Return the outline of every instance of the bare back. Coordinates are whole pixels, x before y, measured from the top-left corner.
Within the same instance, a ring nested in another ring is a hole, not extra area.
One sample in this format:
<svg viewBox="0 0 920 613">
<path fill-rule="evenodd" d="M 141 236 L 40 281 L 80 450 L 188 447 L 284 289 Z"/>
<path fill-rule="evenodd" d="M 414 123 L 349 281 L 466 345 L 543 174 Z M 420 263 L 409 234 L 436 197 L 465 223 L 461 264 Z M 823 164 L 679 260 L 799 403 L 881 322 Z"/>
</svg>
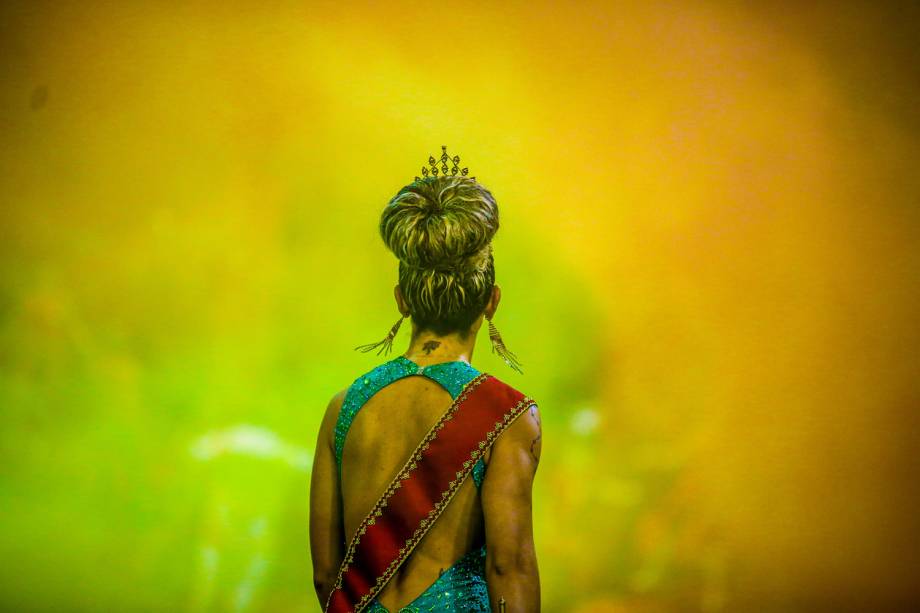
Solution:
<svg viewBox="0 0 920 613">
<path fill-rule="evenodd" d="M 438 383 L 423 376 L 409 376 L 388 384 L 368 400 L 352 423 L 343 449 L 341 482 L 346 540 L 350 541 L 360 523 L 427 433 L 451 404 L 452 396 Z M 467 478 L 441 516 L 377 597 L 381 604 L 394 611 L 405 605 L 438 578 L 439 574 L 472 549 L 484 543 L 484 522 L 479 490 L 471 479 Z M 488 449 L 483 460 L 488 463 Z"/>
</svg>

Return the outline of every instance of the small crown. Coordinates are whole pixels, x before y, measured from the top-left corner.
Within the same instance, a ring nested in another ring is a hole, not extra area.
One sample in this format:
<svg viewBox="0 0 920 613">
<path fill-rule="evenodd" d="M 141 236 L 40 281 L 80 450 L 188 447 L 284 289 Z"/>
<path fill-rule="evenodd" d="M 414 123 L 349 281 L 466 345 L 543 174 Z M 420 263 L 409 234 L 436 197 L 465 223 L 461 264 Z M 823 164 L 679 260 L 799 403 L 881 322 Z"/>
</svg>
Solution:
<svg viewBox="0 0 920 613">
<path fill-rule="evenodd" d="M 442 145 L 442 152 L 439 159 L 435 159 L 433 155 L 428 158 L 428 165 L 422 167 L 422 175 L 427 178 L 430 175 L 436 177 L 440 174 L 447 177 L 449 170 L 452 177 L 459 173 L 462 176 L 467 176 L 469 171 L 467 167 L 459 168 L 460 158 L 459 154 L 451 157 L 447 154 L 446 145 Z M 421 177 L 415 176 L 415 181 L 420 181 Z M 448 168 L 448 162 L 452 164 Z M 475 176 L 470 178 L 475 180 Z"/>
</svg>

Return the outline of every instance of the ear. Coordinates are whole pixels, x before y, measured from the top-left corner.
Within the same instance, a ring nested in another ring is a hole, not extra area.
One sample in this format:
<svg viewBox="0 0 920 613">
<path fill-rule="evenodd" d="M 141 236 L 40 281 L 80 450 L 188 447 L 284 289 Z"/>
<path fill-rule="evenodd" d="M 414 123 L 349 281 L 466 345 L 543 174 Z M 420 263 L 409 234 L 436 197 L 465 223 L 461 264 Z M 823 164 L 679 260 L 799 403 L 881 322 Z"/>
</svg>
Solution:
<svg viewBox="0 0 920 613">
<path fill-rule="evenodd" d="M 490 298 L 485 307 L 484 312 L 486 318 L 491 319 L 493 318 L 497 309 L 501 299 L 501 289 L 497 284 L 493 286 Z"/>
<path fill-rule="evenodd" d="M 394 295 L 397 305 L 399 311 L 404 317 L 408 317 L 410 314 L 409 309 L 404 297 L 398 284 L 394 288 Z"/>
</svg>

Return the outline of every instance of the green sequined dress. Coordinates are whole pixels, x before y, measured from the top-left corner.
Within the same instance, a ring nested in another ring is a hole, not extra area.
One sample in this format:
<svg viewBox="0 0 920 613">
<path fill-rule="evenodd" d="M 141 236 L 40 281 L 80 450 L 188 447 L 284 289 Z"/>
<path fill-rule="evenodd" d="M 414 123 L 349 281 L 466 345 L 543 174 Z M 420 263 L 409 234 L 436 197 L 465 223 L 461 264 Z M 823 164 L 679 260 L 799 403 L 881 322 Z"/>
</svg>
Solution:
<svg viewBox="0 0 920 613">
<path fill-rule="evenodd" d="M 386 385 L 410 375 L 419 375 L 427 377 L 439 383 L 455 399 L 466 385 L 481 372 L 467 363 L 458 361 L 442 363 L 421 367 L 402 355 L 378 366 L 369 372 L 357 378 L 347 391 L 335 426 L 335 458 L 340 472 L 346 435 L 355 417 L 365 402 Z M 420 595 L 399 611 L 403 613 L 413 613 L 435 611 L 477 612 L 491 611 L 485 576 L 486 547 L 484 545 L 467 553 L 446 570 Z M 477 488 L 481 488 L 486 466 L 481 457 L 474 466 L 471 474 Z M 365 610 L 369 613 L 390 613 L 375 598 Z"/>
</svg>

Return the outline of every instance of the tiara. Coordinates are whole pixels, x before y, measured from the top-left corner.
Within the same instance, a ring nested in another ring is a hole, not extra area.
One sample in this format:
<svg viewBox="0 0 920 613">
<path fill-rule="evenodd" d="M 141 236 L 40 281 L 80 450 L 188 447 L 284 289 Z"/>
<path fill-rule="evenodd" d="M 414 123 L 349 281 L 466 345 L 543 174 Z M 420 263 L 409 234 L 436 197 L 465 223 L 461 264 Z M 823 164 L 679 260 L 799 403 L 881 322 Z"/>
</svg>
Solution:
<svg viewBox="0 0 920 613">
<path fill-rule="evenodd" d="M 466 177 L 469 171 L 467 167 L 459 168 L 460 158 L 459 154 L 451 157 L 447 154 L 446 145 L 442 145 L 442 152 L 439 159 L 435 159 L 433 155 L 428 158 L 428 165 L 422 167 L 422 175 L 427 178 L 429 175 L 436 176 L 440 175 L 447 176 L 449 170 L 452 177 L 458 174 Z M 421 177 L 415 176 L 415 181 L 420 181 Z M 451 162 L 452 166 L 448 168 L 448 162 Z M 471 179 L 475 180 L 474 175 Z"/>
</svg>

